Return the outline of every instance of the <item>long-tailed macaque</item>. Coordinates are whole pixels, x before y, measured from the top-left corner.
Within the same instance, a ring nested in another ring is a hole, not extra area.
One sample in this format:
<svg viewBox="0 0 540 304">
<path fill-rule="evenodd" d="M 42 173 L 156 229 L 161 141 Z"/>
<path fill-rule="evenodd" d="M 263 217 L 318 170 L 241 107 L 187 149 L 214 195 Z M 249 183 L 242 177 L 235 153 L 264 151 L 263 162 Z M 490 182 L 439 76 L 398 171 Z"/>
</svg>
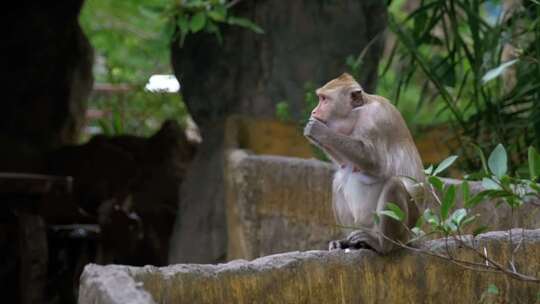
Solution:
<svg viewBox="0 0 540 304">
<path fill-rule="evenodd" d="M 320 147 L 338 167 L 333 182 L 333 205 L 336 218 L 341 225 L 352 231 L 346 239 L 329 242 L 329 250 L 352 248 L 351 249 L 367 248 L 383 254 L 393 250 L 398 242 L 406 242 L 408 236 L 408 229 L 414 226 L 419 216 L 418 204 L 423 200 L 424 194 L 423 184 L 425 179 L 422 163 L 418 152 L 411 135 L 400 113 L 389 101 L 382 97 L 365 93 L 353 77 L 346 73 L 332 80 L 316 91 L 319 102 L 304 130 L 304 134 L 311 142 Z M 383 215 L 376 220 L 375 213 L 387 209 L 388 202 L 398 205 L 405 215 L 403 223 Z"/>
</svg>

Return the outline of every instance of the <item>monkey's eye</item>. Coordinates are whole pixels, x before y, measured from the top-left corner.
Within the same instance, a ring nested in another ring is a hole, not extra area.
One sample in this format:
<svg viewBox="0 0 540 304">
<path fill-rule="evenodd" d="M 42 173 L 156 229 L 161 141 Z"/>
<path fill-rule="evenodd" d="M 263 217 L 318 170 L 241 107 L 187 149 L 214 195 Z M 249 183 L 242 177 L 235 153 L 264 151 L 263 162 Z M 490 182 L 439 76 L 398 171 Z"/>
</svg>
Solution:
<svg viewBox="0 0 540 304">
<path fill-rule="evenodd" d="M 319 100 L 322 101 L 329 101 L 329 100 L 328 96 L 321 94 L 319 96 Z"/>
</svg>

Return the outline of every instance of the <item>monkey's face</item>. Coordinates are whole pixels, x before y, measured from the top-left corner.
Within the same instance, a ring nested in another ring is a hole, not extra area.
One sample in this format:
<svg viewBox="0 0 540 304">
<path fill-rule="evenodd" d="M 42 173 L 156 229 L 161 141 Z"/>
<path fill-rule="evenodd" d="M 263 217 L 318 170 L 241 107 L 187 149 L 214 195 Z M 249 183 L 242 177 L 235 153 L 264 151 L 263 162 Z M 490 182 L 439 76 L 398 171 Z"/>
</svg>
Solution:
<svg viewBox="0 0 540 304">
<path fill-rule="evenodd" d="M 319 98 L 319 103 L 312 112 L 311 117 L 323 122 L 329 127 L 343 134 L 349 134 L 357 120 L 357 116 L 354 109 L 365 104 L 364 94 L 359 84 L 348 74 L 344 74 L 339 77 L 329 82 L 315 92 Z"/>
</svg>

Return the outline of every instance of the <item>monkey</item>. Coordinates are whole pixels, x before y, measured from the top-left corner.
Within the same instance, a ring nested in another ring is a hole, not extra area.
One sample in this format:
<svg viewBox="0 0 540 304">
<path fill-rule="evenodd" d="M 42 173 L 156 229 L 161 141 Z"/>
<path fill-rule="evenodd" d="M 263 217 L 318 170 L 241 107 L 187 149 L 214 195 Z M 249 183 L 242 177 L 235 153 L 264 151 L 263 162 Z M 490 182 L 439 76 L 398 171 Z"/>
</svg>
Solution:
<svg viewBox="0 0 540 304">
<path fill-rule="evenodd" d="M 304 136 L 315 145 L 319 147 L 337 167 L 333 180 L 332 189 L 333 210 L 338 223 L 350 232 L 346 239 L 330 241 L 329 250 L 348 249 L 370 249 L 380 254 L 386 254 L 397 248 L 399 242 L 406 243 L 410 229 L 415 225 L 420 213 L 417 204 L 422 204 L 425 194 L 425 176 L 421 158 L 403 118 L 393 104 L 383 97 L 366 93 L 361 86 L 350 74 L 345 73 L 316 90 L 319 102 L 312 112 L 309 120 L 304 129 Z M 387 216 L 375 216 L 381 211 L 388 209 L 388 203 L 394 203 L 404 212 L 404 220 L 400 222 Z"/>
</svg>

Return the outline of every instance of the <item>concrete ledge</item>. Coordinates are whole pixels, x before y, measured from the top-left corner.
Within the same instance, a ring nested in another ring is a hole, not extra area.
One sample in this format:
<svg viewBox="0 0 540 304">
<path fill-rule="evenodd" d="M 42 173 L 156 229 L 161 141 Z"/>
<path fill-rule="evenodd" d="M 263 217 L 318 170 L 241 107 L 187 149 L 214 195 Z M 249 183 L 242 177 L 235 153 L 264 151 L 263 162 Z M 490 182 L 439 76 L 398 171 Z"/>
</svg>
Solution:
<svg viewBox="0 0 540 304">
<path fill-rule="evenodd" d="M 81 278 L 81 287 L 79 290 L 79 303 L 83 304 L 118 303 L 145 304 L 153 304 L 155 303 L 151 295 L 142 288 L 143 284 L 135 281 L 126 267 L 113 265 L 109 266 L 101 266 L 94 264 L 88 264 L 85 268 Z"/>
<path fill-rule="evenodd" d="M 81 278 L 79 303 L 119 304 L 124 303 L 310 303 L 477 303 L 490 283 L 499 287 L 501 303 L 530 303 L 535 302 L 538 284 L 522 282 L 499 274 L 470 271 L 440 259 L 404 250 L 383 258 L 366 249 L 347 253 L 343 251 L 332 252 L 322 251 L 294 252 L 263 257 L 252 261 L 239 260 L 217 265 L 182 264 L 159 268 L 148 266 L 142 268 L 113 265 L 109 266 L 87 265 Z M 540 276 L 540 230 L 526 230 L 524 241 L 515 258 L 516 264 L 520 271 L 533 276 Z M 507 232 L 492 232 L 476 237 L 478 249 L 485 247 L 489 256 L 499 261 L 506 259 L 510 251 Z M 481 262 L 473 253 L 450 242 L 448 247 L 457 258 Z M 437 250 L 443 250 L 445 243 L 442 239 L 428 242 L 424 246 Z M 521 237 L 521 230 L 514 230 L 514 238 Z M 115 275 L 118 279 L 112 280 Z"/>
</svg>

